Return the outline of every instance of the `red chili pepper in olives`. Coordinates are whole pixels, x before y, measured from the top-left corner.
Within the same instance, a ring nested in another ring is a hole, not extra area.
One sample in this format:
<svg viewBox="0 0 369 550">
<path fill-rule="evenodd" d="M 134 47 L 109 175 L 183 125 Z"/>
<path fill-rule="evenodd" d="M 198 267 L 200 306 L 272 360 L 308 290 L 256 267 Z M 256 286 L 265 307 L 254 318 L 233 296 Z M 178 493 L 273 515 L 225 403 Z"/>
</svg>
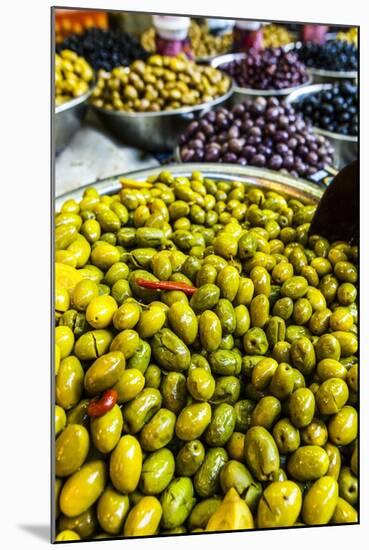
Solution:
<svg viewBox="0 0 369 550">
<path fill-rule="evenodd" d="M 157 290 L 176 291 L 181 291 L 188 295 L 192 295 L 198 289 L 182 282 L 162 281 L 151 281 L 139 278 L 135 281 L 138 285 L 144 288 L 148 288 Z"/>
<path fill-rule="evenodd" d="M 101 397 L 97 397 L 91 400 L 87 408 L 87 412 L 90 417 L 96 418 L 101 416 L 112 409 L 116 403 L 118 398 L 118 392 L 114 389 L 111 389 L 104 391 Z"/>
</svg>

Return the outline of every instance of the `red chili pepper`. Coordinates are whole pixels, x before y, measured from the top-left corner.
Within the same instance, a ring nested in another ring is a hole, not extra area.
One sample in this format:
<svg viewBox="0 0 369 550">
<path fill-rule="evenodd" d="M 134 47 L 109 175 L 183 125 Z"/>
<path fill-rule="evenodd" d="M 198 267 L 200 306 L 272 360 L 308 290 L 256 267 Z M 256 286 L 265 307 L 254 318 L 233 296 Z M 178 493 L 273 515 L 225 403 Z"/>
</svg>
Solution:
<svg viewBox="0 0 369 550">
<path fill-rule="evenodd" d="M 118 396 L 118 392 L 114 389 L 109 389 L 104 392 L 101 397 L 96 397 L 90 401 L 89 406 L 88 404 L 87 412 L 90 417 L 96 418 L 101 416 L 113 408 L 117 401 Z"/>
<path fill-rule="evenodd" d="M 190 296 L 196 292 L 197 288 L 182 282 L 166 281 L 152 281 L 138 278 L 136 282 L 140 287 L 152 289 L 171 291 L 182 291 Z"/>
</svg>

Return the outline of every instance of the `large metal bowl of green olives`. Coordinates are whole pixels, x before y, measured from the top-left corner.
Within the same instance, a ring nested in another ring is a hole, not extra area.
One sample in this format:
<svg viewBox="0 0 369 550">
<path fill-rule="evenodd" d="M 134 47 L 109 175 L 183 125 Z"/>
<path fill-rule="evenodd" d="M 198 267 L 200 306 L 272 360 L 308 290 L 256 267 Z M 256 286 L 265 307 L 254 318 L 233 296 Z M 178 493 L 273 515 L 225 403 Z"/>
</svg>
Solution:
<svg viewBox="0 0 369 550">
<path fill-rule="evenodd" d="M 312 184 L 260 169 L 238 168 L 233 165 L 188 164 L 121 175 L 57 199 L 55 221 L 55 351 L 53 365 L 55 393 L 53 479 L 54 483 L 54 541 L 187 534 L 270 528 L 347 524 L 358 523 L 358 313 L 357 308 L 358 248 L 344 241 L 332 243 L 308 232 L 322 191 Z"/>
</svg>

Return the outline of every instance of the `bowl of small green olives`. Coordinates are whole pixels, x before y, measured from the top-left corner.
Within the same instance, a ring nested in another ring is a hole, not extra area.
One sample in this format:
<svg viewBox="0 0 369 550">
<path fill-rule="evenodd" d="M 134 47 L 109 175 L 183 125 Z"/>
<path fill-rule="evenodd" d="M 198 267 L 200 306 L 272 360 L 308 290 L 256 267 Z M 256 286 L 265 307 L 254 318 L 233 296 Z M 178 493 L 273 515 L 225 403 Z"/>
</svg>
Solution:
<svg viewBox="0 0 369 550">
<path fill-rule="evenodd" d="M 94 74 L 92 69 L 85 59 L 79 56 L 74 52 L 70 50 L 64 50 L 59 54 L 55 53 L 55 104 L 54 127 L 54 140 L 56 154 L 64 149 L 78 129 L 79 129 L 86 114 L 88 106 L 87 102 L 92 92 L 94 83 Z"/>
<path fill-rule="evenodd" d="M 55 348 L 52 365 L 55 393 L 53 424 L 55 484 L 53 510 L 53 541 L 125 538 L 303 526 L 354 524 L 358 523 L 358 313 L 357 304 L 358 248 L 342 241 L 336 243 L 308 232 L 323 190 L 307 182 L 258 168 L 217 165 L 188 163 L 116 176 L 57 198 L 55 220 Z"/>
<path fill-rule="evenodd" d="M 96 86 L 90 98 L 90 104 L 107 128 L 125 143 L 152 152 L 169 151 L 175 146 L 178 136 L 188 123 L 213 107 L 225 104 L 233 94 L 233 83 L 230 77 L 218 70 L 208 66 L 196 64 L 182 56 L 172 57 L 153 55 L 146 61 L 136 60 L 128 67 L 116 67 L 109 73 L 99 72 Z"/>
</svg>

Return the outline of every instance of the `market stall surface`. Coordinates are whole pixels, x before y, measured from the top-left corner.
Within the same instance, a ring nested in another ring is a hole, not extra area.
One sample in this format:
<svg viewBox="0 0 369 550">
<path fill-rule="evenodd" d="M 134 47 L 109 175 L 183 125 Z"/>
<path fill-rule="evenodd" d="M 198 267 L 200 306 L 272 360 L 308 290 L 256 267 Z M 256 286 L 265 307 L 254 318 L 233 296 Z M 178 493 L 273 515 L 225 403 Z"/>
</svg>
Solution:
<svg viewBox="0 0 369 550">
<path fill-rule="evenodd" d="M 151 155 L 134 148 L 125 145 L 116 140 L 108 133 L 104 129 L 93 113 L 89 112 L 85 121 L 66 148 L 55 159 L 55 192 L 57 196 L 113 174 L 117 174 L 134 170 L 158 166 L 159 162 Z M 92 156 L 91 151 L 95 152 Z"/>
</svg>

